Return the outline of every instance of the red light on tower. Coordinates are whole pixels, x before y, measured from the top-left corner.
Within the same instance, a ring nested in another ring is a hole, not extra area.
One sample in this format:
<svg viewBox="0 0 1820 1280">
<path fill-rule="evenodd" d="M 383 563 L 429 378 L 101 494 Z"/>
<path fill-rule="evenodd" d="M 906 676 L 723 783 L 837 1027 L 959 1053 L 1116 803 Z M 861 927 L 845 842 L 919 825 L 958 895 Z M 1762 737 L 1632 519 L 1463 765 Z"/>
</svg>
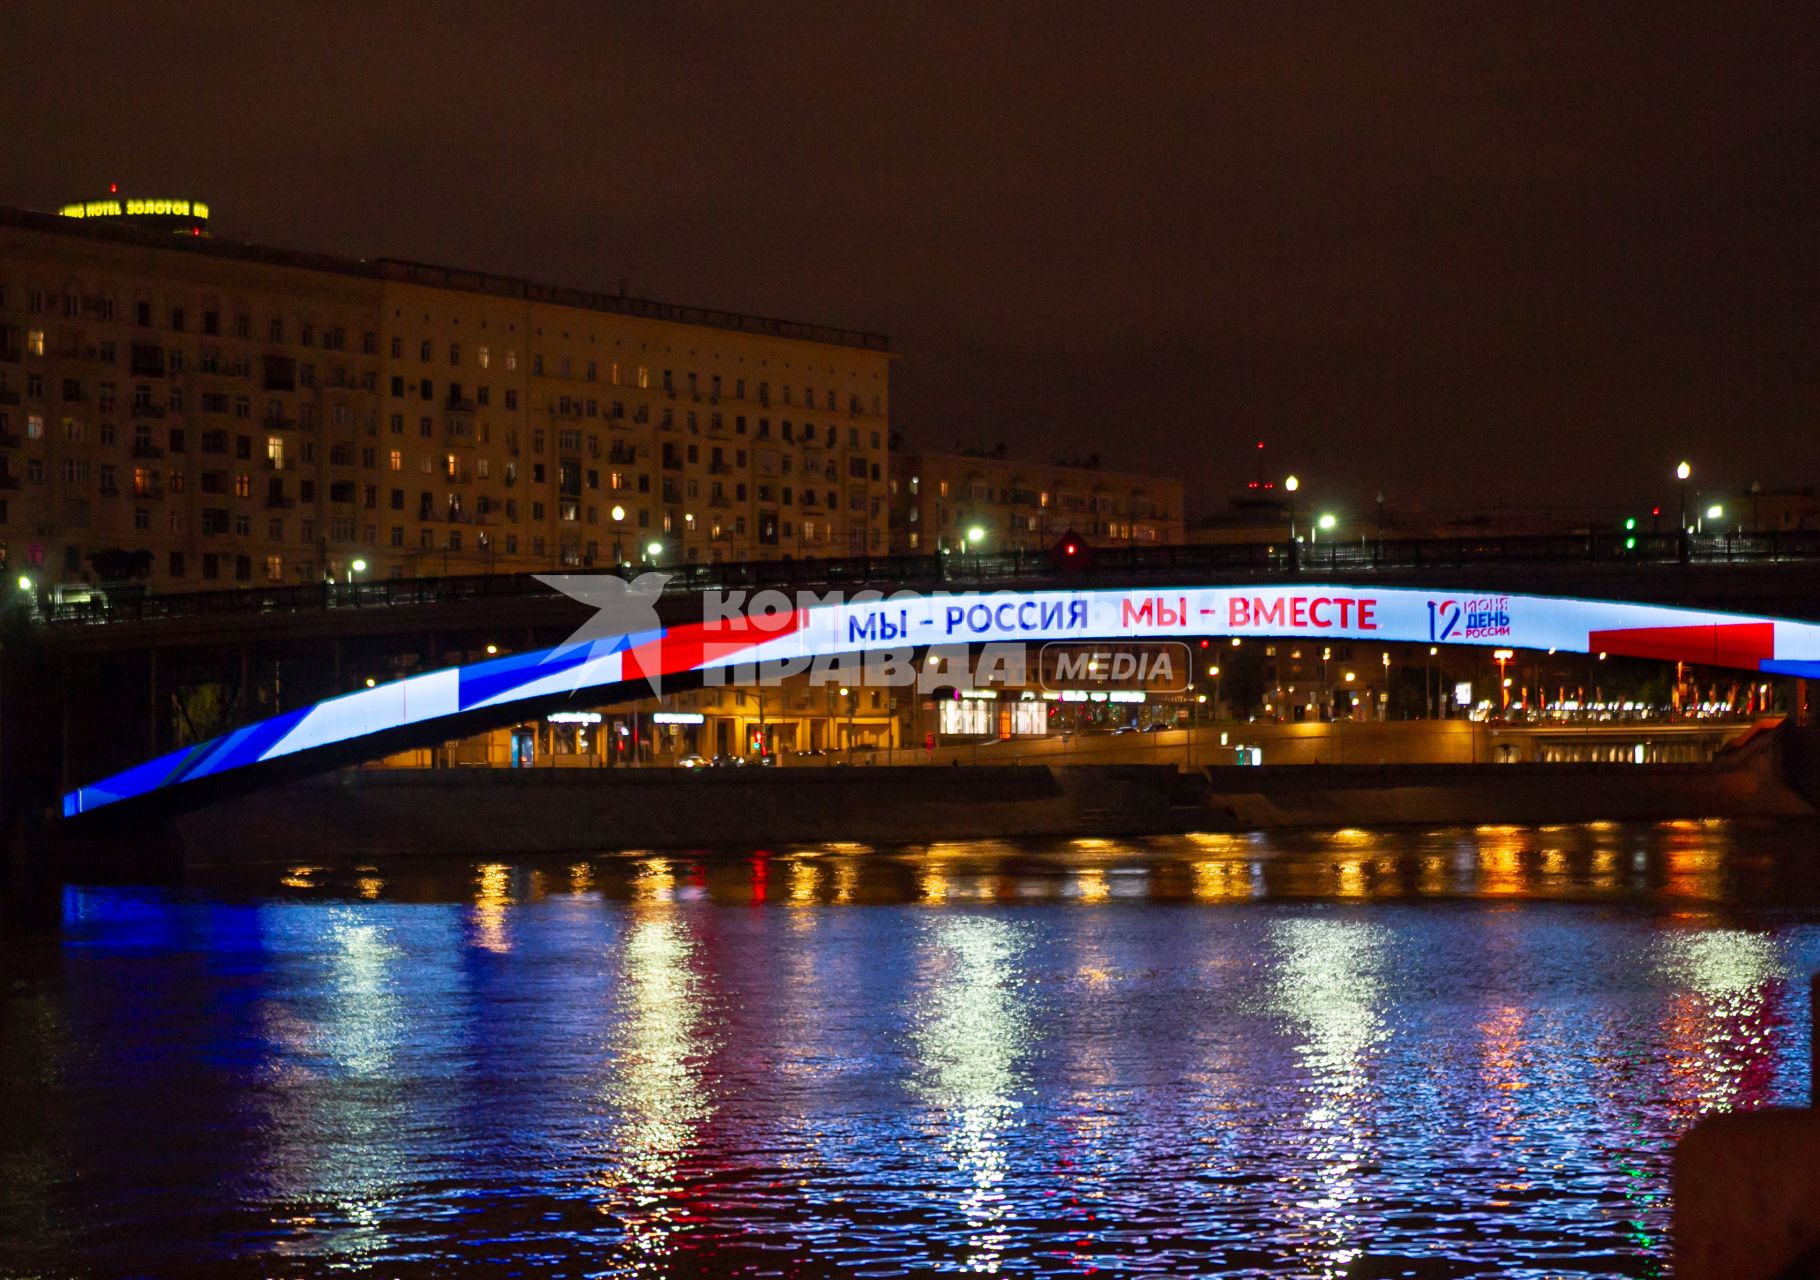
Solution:
<svg viewBox="0 0 1820 1280">
<path fill-rule="evenodd" d="M 1660 516 L 1661 512 L 1660 505 L 1652 507 L 1651 514 L 1653 517 Z"/>
<path fill-rule="evenodd" d="M 110 194 L 117 194 L 118 190 L 118 187 L 117 183 L 110 183 L 109 190 Z"/>
</svg>

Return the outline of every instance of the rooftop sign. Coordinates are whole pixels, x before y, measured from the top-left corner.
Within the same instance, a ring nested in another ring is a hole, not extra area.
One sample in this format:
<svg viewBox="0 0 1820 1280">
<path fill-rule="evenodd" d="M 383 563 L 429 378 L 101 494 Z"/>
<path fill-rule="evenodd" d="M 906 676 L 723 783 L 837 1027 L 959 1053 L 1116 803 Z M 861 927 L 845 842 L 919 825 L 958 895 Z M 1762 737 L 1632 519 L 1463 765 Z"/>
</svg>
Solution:
<svg viewBox="0 0 1820 1280">
<path fill-rule="evenodd" d="M 58 210 L 62 216 L 74 218 L 101 218 L 146 217 L 185 218 L 204 221 L 209 217 L 209 206 L 204 202 L 178 198 L 131 198 L 114 195 L 104 199 L 66 204 Z"/>
</svg>

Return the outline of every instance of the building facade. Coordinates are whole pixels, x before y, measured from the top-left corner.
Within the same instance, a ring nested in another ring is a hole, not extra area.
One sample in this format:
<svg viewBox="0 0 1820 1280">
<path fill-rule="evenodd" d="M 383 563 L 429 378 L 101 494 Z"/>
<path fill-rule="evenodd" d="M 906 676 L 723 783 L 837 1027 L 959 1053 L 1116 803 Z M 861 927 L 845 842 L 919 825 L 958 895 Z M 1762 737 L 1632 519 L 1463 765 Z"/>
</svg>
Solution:
<svg viewBox="0 0 1820 1280">
<path fill-rule="evenodd" d="M 980 551 L 1047 549 L 1070 530 L 1095 545 L 1162 545 L 1181 541 L 1184 527 L 1182 483 L 1176 479 L 1103 469 L 1095 461 L 1042 464 L 1008 457 L 1002 447 L 992 451 L 946 453 L 894 451 L 891 467 L 891 535 L 893 550 L 900 554 L 923 554 L 962 549 L 977 528 Z"/>
<path fill-rule="evenodd" d="M 888 550 L 889 349 L 882 336 L 539 286 L 520 280 L 394 261 L 354 261 L 162 233 L 112 222 L 0 209 L 0 539 L 7 569 L 53 586 L 107 578 L 93 557 L 124 551 L 155 591 L 367 577 L 872 554 Z"/>
</svg>

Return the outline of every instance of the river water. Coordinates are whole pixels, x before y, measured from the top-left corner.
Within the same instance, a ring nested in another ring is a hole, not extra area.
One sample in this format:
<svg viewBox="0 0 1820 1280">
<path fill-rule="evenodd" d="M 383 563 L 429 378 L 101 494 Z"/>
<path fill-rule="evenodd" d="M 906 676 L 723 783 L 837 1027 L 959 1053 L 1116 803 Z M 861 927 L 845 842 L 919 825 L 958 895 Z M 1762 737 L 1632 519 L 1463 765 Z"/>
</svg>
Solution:
<svg viewBox="0 0 1820 1280">
<path fill-rule="evenodd" d="M 1820 855 L 1812 826 L 1676 823 L 911 847 L 822 846 L 751 853 L 617 853 L 558 861 L 192 872 L 180 885 L 69 887 L 59 930 L 0 941 L 0 1276 L 897 1275 L 945 1272 L 1277 1276 L 1667 1275 L 1671 1144 L 1703 1114 L 1804 1101 L 1808 1085 L 1806 976 L 1820 967 Z"/>
</svg>

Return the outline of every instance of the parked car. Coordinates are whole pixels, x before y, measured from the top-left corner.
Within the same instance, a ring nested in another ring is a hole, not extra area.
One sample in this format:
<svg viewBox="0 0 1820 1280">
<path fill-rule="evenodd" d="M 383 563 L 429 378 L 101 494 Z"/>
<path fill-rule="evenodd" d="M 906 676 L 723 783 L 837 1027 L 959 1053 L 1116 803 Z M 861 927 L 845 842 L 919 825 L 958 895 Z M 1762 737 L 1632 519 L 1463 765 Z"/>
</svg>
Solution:
<svg viewBox="0 0 1820 1280">
<path fill-rule="evenodd" d="M 702 755 L 692 753 L 683 756 L 677 760 L 677 767 L 685 769 L 696 769 L 708 767 L 709 763 Z"/>
</svg>

